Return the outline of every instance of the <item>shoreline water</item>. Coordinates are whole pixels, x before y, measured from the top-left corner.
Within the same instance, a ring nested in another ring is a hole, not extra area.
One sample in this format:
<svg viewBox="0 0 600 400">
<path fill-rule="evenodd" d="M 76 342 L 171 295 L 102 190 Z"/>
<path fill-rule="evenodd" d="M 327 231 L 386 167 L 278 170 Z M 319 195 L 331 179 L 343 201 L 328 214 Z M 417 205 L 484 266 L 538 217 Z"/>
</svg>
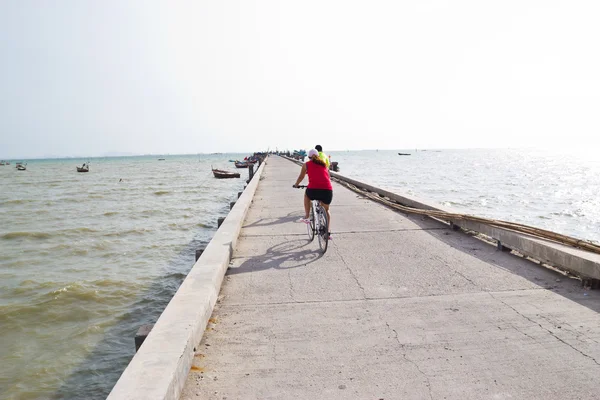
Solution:
<svg viewBox="0 0 600 400">
<path fill-rule="evenodd" d="M 47 161 L 31 165 L 44 166 L 28 168 L 26 175 L 0 170 L 0 179 L 7 190 L 0 195 L 0 317 L 2 348 L 0 352 L 0 398 L 38 399 L 43 398 L 76 398 L 83 392 L 87 398 L 104 399 L 135 352 L 133 337 L 139 325 L 156 320 L 194 263 L 196 250 L 208 242 L 216 230 L 217 217 L 227 214 L 230 202 L 244 185 L 244 179 L 218 180 L 212 176 L 210 165 L 231 168 L 227 160 L 242 155 L 220 155 L 207 157 L 181 156 L 158 162 L 155 158 L 118 159 L 92 163 L 89 174 L 77 174 L 73 160 Z"/>
</svg>

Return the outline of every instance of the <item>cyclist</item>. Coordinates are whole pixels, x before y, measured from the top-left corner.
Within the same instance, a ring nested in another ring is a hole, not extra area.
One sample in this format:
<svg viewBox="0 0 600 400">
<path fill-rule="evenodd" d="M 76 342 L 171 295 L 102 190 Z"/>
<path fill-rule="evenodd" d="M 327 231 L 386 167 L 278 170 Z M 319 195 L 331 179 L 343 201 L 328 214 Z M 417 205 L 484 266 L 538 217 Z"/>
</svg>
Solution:
<svg viewBox="0 0 600 400">
<path fill-rule="evenodd" d="M 311 200 L 319 200 L 321 204 L 326 211 L 329 224 L 328 231 L 329 235 L 331 231 L 331 223 L 330 206 L 333 194 L 331 180 L 325 162 L 320 158 L 319 153 L 316 149 L 311 149 L 308 153 L 309 160 L 302 165 L 300 173 L 296 182 L 293 186 L 297 188 L 307 174 L 309 182 L 305 192 L 304 203 L 305 216 L 301 221 L 306 223 L 310 223 L 309 216 L 311 205 Z"/>
<path fill-rule="evenodd" d="M 316 145 L 315 148 L 318 151 L 319 155 L 319 156 L 326 164 L 327 169 L 329 170 L 330 166 L 330 161 L 328 156 L 323 152 L 322 147 L 321 145 Z"/>
</svg>

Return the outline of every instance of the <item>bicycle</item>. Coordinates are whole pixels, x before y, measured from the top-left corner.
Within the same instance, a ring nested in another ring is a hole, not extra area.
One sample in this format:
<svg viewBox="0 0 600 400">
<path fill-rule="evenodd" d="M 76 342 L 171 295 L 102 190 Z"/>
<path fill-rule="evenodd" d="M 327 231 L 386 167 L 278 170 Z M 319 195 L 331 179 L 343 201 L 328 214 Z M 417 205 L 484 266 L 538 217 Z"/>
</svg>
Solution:
<svg viewBox="0 0 600 400">
<path fill-rule="evenodd" d="M 319 200 L 312 200 L 309 218 L 310 223 L 306 224 L 308 233 L 309 241 L 310 243 L 314 238 L 315 234 L 317 235 L 320 248 L 323 254 L 326 252 L 328 246 L 329 236 L 329 225 L 326 211 Z M 299 189 L 306 188 L 306 185 L 293 186 Z"/>
</svg>

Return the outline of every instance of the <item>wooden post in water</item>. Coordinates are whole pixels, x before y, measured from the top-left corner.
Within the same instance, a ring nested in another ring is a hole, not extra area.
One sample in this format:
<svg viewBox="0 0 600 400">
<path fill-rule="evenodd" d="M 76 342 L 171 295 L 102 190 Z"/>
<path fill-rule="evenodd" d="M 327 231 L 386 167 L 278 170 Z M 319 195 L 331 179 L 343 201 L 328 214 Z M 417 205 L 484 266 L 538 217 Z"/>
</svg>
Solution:
<svg viewBox="0 0 600 400">
<path fill-rule="evenodd" d="M 147 325 L 142 325 L 138 330 L 135 336 L 135 344 L 136 352 L 137 352 L 152 329 L 154 325 L 155 324 L 145 324 Z"/>
</svg>

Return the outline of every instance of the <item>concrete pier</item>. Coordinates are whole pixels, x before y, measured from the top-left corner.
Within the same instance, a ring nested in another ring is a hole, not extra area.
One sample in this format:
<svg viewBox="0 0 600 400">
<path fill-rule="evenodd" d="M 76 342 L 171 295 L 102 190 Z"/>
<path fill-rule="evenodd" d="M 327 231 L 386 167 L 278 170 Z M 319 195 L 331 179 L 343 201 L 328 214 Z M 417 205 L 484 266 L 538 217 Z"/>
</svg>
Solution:
<svg viewBox="0 0 600 400">
<path fill-rule="evenodd" d="M 308 243 L 305 225 L 294 222 L 301 217 L 303 191 L 292 188 L 300 167 L 279 157 L 271 157 L 265 166 L 239 236 L 212 315 L 200 343 L 195 346 L 193 362 L 180 398 L 189 399 L 596 399 L 600 397 L 600 293 L 583 289 L 580 282 L 427 218 L 403 215 L 335 184 L 332 211 L 333 240 L 323 257 L 316 242 Z"/>
</svg>

